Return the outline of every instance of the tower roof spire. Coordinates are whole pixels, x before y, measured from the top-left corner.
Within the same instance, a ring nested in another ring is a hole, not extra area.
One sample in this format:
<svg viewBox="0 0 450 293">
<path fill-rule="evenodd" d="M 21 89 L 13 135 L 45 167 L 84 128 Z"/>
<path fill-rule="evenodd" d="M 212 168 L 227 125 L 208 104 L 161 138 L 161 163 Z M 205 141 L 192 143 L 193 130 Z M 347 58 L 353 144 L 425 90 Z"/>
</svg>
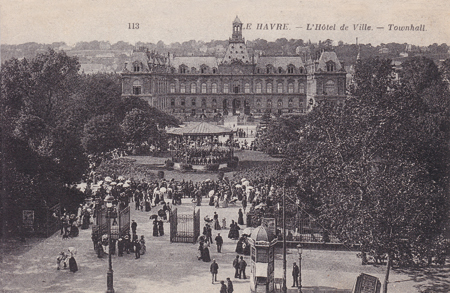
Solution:
<svg viewBox="0 0 450 293">
<path fill-rule="evenodd" d="M 233 20 L 233 24 L 242 24 L 242 23 L 236 14 L 236 17 L 234 21 Z"/>
</svg>

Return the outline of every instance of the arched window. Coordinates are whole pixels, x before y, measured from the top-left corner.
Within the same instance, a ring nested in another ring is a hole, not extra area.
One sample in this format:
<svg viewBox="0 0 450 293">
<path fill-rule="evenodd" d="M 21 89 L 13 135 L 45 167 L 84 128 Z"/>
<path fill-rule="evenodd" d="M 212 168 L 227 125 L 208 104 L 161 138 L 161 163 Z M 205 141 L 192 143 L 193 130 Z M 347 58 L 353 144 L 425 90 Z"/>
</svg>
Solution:
<svg viewBox="0 0 450 293">
<path fill-rule="evenodd" d="M 193 83 L 191 85 L 191 93 L 196 93 L 196 85 L 197 84 Z"/>
<path fill-rule="evenodd" d="M 173 97 L 171 100 L 171 107 L 175 107 L 175 100 Z"/>
<path fill-rule="evenodd" d="M 201 87 L 202 93 L 207 93 L 207 90 L 206 83 L 202 83 Z"/>
<path fill-rule="evenodd" d="M 215 83 L 213 83 L 211 87 L 212 93 L 217 93 L 217 84 Z"/>
<path fill-rule="evenodd" d="M 175 84 L 170 84 L 170 93 L 175 93 Z"/>
<path fill-rule="evenodd" d="M 179 69 L 180 73 L 184 73 L 182 74 L 186 73 L 186 67 L 184 66 L 180 66 Z"/>
<path fill-rule="evenodd" d="M 283 102 L 282 99 L 278 99 L 277 104 L 278 107 L 282 107 L 283 106 Z"/>
<path fill-rule="evenodd" d="M 205 67 L 201 67 L 201 73 L 203 74 L 207 72 L 207 68 Z"/>
<path fill-rule="evenodd" d="M 186 91 L 185 84 L 183 83 L 181 84 L 180 85 L 180 93 L 185 93 Z"/>
<path fill-rule="evenodd" d="M 194 108 L 196 105 L 196 98 L 195 97 L 191 99 L 191 104 Z"/>
<path fill-rule="evenodd" d="M 330 95 L 335 95 L 336 93 L 336 87 L 334 81 L 330 80 L 328 80 L 325 85 L 325 94 Z"/>
<path fill-rule="evenodd" d="M 140 95 L 142 92 L 142 84 L 140 80 L 135 80 L 133 83 L 133 94 L 136 95 Z"/>
<path fill-rule="evenodd" d="M 271 108 L 272 106 L 272 101 L 273 100 L 269 99 L 267 101 L 267 108 Z"/>
<path fill-rule="evenodd" d="M 261 69 L 259 68 L 257 68 L 257 73 L 260 74 L 261 73 Z"/>
<path fill-rule="evenodd" d="M 217 103 L 216 99 L 212 99 L 212 107 L 215 108 L 217 107 Z"/>
<path fill-rule="evenodd" d="M 288 100 L 288 106 L 290 109 L 293 105 L 293 99 L 292 98 Z"/>
<path fill-rule="evenodd" d="M 257 83 L 256 86 L 256 93 L 261 93 L 261 87 L 262 89 L 261 84 L 262 83 Z"/>
<path fill-rule="evenodd" d="M 299 71 L 302 75 L 305 71 L 306 70 L 302 67 L 301 68 L 300 66 Z"/>
<path fill-rule="evenodd" d="M 250 93 L 250 84 L 246 83 L 244 86 L 245 93 Z"/>
<path fill-rule="evenodd" d="M 304 83 L 300 83 L 299 86 L 299 93 L 304 94 L 305 92 L 305 84 Z"/>
<path fill-rule="evenodd" d="M 288 86 L 288 91 L 289 93 L 293 93 L 294 91 L 294 87 L 293 83 L 289 83 Z"/>
<path fill-rule="evenodd" d="M 229 85 L 230 84 L 226 83 L 224 84 L 223 85 L 223 92 L 225 93 L 229 93 Z"/>
<path fill-rule="evenodd" d="M 288 69 L 288 74 L 293 74 L 294 72 L 294 67 L 293 66 L 289 66 Z"/>
<path fill-rule="evenodd" d="M 217 73 L 217 69 L 215 68 L 214 67 L 212 71 L 214 75 L 215 74 Z"/>
<path fill-rule="evenodd" d="M 180 102 L 181 107 L 182 106 L 185 106 L 185 100 L 183 97 Z"/>
<path fill-rule="evenodd" d="M 191 67 L 191 73 L 196 73 L 196 68 L 195 67 Z"/>
<path fill-rule="evenodd" d="M 266 69 L 266 73 L 269 74 L 271 73 L 271 66 L 267 66 Z"/>
<path fill-rule="evenodd" d="M 278 83 L 277 86 L 277 93 L 282 93 L 283 91 L 283 84 L 282 83 Z"/>
<path fill-rule="evenodd" d="M 206 108 L 206 98 L 203 98 L 201 104 L 202 108 Z"/>
<path fill-rule="evenodd" d="M 256 102 L 257 107 L 260 107 L 261 105 L 261 99 L 257 99 Z"/>
<path fill-rule="evenodd" d="M 266 86 L 266 92 L 268 93 L 272 93 L 272 84 L 270 83 L 269 82 Z"/>
<path fill-rule="evenodd" d="M 284 71 L 283 70 L 280 66 L 278 69 L 278 73 L 280 74 Z"/>
</svg>

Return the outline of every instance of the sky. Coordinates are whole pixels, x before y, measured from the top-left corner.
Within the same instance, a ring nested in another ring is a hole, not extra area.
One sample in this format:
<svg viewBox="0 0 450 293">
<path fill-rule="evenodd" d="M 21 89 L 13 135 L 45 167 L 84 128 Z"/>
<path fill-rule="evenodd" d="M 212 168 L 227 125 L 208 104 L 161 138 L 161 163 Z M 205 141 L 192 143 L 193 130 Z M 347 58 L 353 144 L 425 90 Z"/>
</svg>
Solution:
<svg viewBox="0 0 450 293">
<path fill-rule="evenodd" d="M 161 40 L 167 44 L 192 40 L 202 41 L 225 40 L 231 36 L 231 24 L 237 15 L 244 25 L 243 35 L 248 41 L 259 38 L 271 41 L 281 38 L 310 40 L 314 42 L 321 40 L 330 39 L 336 42 L 341 40 L 347 43 L 355 43 L 357 37 L 360 43 L 376 45 L 389 42 L 408 43 L 415 45 L 429 45 L 433 43 L 450 43 L 450 1 L 446 0 L 302 0 L 0 0 L 0 44 L 19 44 L 29 42 L 45 43 L 66 42 L 69 46 L 81 41 L 108 41 L 112 44 L 118 41 L 125 41 L 133 44 L 137 42 L 157 42 Z M 401 27 L 412 25 L 421 31 L 400 31 Z M 372 26 L 369 30 L 354 29 L 357 24 Z M 328 30 L 316 30 L 316 23 L 328 26 Z M 139 29 L 129 29 L 131 23 L 139 23 Z M 281 26 L 274 25 L 272 30 L 270 24 L 281 24 L 282 30 L 276 30 Z M 347 30 L 340 30 L 343 25 L 348 26 Z"/>
</svg>

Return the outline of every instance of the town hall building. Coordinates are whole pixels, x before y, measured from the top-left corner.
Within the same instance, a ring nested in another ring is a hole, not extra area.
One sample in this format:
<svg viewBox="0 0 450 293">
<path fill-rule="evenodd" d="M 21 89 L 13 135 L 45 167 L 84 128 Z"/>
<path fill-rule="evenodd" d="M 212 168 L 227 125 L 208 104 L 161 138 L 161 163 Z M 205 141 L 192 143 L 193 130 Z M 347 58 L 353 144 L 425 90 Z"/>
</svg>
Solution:
<svg viewBox="0 0 450 293">
<path fill-rule="evenodd" d="M 232 25 L 232 35 L 228 42 L 228 47 L 223 57 L 207 57 L 162 55 L 142 49 L 133 51 L 130 62 L 126 63 L 122 73 L 122 96 L 138 96 L 149 102 L 150 105 L 177 117 L 212 117 L 234 115 L 241 115 L 261 116 L 264 112 L 281 115 L 287 113 L 307 113 L 317 102 L 325 100 L 340 104 L 345 98 L 346 90 L 346 73 L 335 52 L 322 52 L 318 60 L 303 60 L 301 56 L 269 56 L 251 54 L 242 35 L 242 23 L 237 16 Z"/>
</svg>

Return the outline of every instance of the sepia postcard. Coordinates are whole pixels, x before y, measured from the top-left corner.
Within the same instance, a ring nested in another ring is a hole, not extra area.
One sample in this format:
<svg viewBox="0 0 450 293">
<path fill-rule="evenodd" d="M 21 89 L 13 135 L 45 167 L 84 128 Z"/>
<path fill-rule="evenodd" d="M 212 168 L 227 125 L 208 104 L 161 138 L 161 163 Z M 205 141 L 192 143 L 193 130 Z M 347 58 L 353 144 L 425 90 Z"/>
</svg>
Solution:
<svg viewBox="0 0 450 293">
<path fill-rule="evenodd" d="M 313 86 L 324 86 L 320 95 L 336 96 L 337 103 L 345 96 L 357 59 L 377 56 L 390 58 L 397 67 L 409 56 L 424 55 L 440 65 L 450 57 L 450 1 L 442 0 L 122 0 L 0 0 L 0 24 L 1 66 L 14 58 L 32 60 L 35 56 L 51 49 L 78 58 L 80 74 L 110 74 L 119 80 L 117 96 L 139 96 L 150 105 L 183 121 L 197 122 L 229 117 L 221 124 L 240 136 L 239 143 L 251 143 L 259 128 L 253 120 L 241 120 L 235 117 L 263 117 L 263 107 L 274 107 L 268 115 L 305 114 L 319 98 L 309 98 Z M 136 219 L 138 234 L 146 239 L 146 253 L 140 257 L 125 252 L 124 256 L 100 257 L 93 227 L 86 230 L 81 228 L 78 237 L 64 239 L 56 226 L 42 238 L 32 237 L 23 242 L 3 242 L 0 258 L 0 292 L 193 292 L 231 292 L 230 281 L 236 292 L 282 292 L 284 284 L 287 292 L 379 292 L 386 273 L 385 264 L 362 265 L 357 251 L 350 247 L 319 249 L 313 245 L 298 248 L 293 244 L 287 247 L 287 269 L 283 259 L 283 248 L 279 242 L 274 250 L 269 242 L 251 251 L 233 264 L 238 250 L 244 251 L 246 244 L 229 234 L 231 219 L 237 220 L 241 204 L 216 209 L 204 199 L 198 218 L 194 201 L 184 199 L 178 209 L 191 217 L 188 221 L 201 220 L 201 230 L 216 210 L 221 224 L 214 228 L 209 250 L 219 269 L 198 257 L 198 244 L 176 243 L 171 234 L 176 213 L 165 218 L 162 233 L 145 210 L 133 201 L 128 212 L 128 225 Z M 426 292 L 450 292 L 450 283 L 447 279 L 449 265 L 425 273 L 397 270 L 390 272 L 389 292 L 405 293 Z M 317 64 L 336 74 L 337 78 L 329 83 L 306 76 L 307 64 L 317 59 Z M 21 225 L 36 231 L 40 213 L 29 207 L 20 211 Z M 169 181 L 174 175 L 175 181 L 204 180 L 202 176 L 164 170 Z M 287 94 L 281 98 L 259 99 L 250 94 Z M 263 156 L 262 169 L 282 159 Z M 143 160 L 143 166 L 165 165 L 165 159 L 156 162 Z M 222 252 L 216 245 L 218 232 L 225 239 Z M 47 209 L 48 217 L 59 218 L 61 211 Z M 78 272 L 72 273 L 73 262 L 69 264 L 69 256 L 76 258 Z M 270 73 L 275 77 L 251 77 Z M 220 132 L 214 138 L 225 137 L 226 132 Z M 324 51 L 331 48 L 333 52 L 323 57 Z M 302 287 L 295 286 L 299 274 Z M 162 88 L 175 97 L 164 96 Z M 272 226 L 279 227 L 280 223 L 271 222 Z M 16 88 L 23 88 L 19 80 Z M 225 96 L 234 93 L 232 99 Z"/>
</svg>

